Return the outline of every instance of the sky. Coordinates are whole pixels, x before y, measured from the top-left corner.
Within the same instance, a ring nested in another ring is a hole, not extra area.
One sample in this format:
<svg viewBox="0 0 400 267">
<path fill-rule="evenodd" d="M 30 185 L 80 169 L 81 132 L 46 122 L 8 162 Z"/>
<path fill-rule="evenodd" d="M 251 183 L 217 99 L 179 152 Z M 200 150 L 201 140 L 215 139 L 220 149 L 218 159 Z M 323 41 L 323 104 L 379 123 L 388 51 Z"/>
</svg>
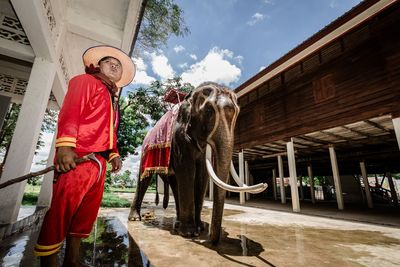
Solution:
<svg viewBox="0 0 400 267">
<path fill-rule="evenodd" d="M 171 37 L 166 46 L 152 53 L 146 53 L 140 58 L 134 58 L 138 71 L 134 81 L 134 85 L 146 85 L 155 80 L 163 81 L 174 76 L 180 76 L 184 81 L 196 86 L 205 81 L 211 81 L 223 84 L 234 89 L 294 48 L 359 3 L 359 0 L 218 0 L 174 0 L 184 10 L 184 19 L 191 33 L 184 37 Z"/>
<path fill-rule="evenodd" d="M 164 81 L 169 78 L 180 76 L 184 81 L 196 86 L 205 81 L 211 81 L 223 84 L 234 89 L 294 48 L 359 3 L 360 0 L 195 0 L 174 0 L 184 10 L 184 19 L 191 33 L 183 37 L 171 37 L 168 41 L 167 46 L 151 53 L 144 53 L 142 57 L 133 59 L 137 67 L 137 73 L 131 86 L 126 90 L 133 90 L 138 86 L 145 86 L 156 80 Z M 48 158 L 48 153 L 52 138 L 51 134 L 45 133 L 46 145 L 35 155 L 32 171 L 40 170 L 44 166 L 36 163 Z M 136 177 L 139 160 L 139 155 L 128 157 L 124 162 L 122 171 L 127 170 L 132 171 L 132 177 Z"/>
</svg>

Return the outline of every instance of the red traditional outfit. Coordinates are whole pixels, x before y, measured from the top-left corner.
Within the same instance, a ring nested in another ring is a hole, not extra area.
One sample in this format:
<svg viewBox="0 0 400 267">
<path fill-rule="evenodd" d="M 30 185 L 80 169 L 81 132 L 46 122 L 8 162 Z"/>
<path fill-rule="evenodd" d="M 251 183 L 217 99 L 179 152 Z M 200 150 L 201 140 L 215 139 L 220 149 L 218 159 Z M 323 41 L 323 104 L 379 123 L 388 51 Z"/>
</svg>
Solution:
<svg viewBox="0 0 400 267">
<path fill-rule="evenodd" d="M 78 165 L 73 170 L 61 174 L 53 186 L 53 196 L 51 206 L 44 219 L 42 229 L 35 247 L 35 255 L 40 256 L 47 256 L 58 252 L 66 236 L 87 237 L 90 233 L 99 209 L 102 197 L 105 177 L 106 163 L 119 155 L 116 146 L 117 139 L 116 130 L 118 123 L 118 114 L 117 109 L 113 107 L 112 97 L 106 85 L 99 79 L 92 75 L 83 74 L 72 78 L 59 115 L 56 147 L 74 147 L 78 157 L 94 152 L 102 152 L 96 156 L 102 165 L 102 173 L 99 174 L 99 164 L 91 160 Z"/>
</svg>

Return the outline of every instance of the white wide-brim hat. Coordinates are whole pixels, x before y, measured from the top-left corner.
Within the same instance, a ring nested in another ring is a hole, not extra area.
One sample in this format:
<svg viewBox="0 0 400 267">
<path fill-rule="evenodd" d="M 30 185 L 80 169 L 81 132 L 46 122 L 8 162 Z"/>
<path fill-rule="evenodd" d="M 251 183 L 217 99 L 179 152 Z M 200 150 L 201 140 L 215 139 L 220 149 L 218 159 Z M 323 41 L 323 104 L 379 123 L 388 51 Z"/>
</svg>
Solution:
<svg viewBox="0 0 400 267">
<path fill-rule="evenodd" d="M 103 45 L 95 46 L 89 48 L 84 52 L 82 56 L 84 65 L 89 68 L 92 63 L 96 68 L 100 60 L 105 57 L 111 57 L 115 58 L 119 60 L 122 66 L 122 75 L 120 80 L 116 84 L 117 87 L 123 87 L 131 83 L 135 75 L 136 69 L 134 64 L 131 58 L 125 53 L 119 49 L 111 46 Z"/>
</svg>

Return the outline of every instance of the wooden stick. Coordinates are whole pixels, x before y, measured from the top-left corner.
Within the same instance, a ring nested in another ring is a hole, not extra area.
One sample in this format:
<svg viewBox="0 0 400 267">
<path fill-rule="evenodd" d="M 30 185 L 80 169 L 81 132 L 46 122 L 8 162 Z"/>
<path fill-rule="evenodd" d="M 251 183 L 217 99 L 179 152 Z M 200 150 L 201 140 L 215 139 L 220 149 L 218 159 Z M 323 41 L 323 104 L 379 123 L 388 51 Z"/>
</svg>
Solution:
<svg viewBox="0 0 400 267">
<path fill-rule="evenodd" d="M 12 179 L 0 184 L 0 189 L 1 189 L 10 185 L 26 180 L 30 178 L 38 176 L 54 170 L 55 170 L 55 165 L 53 165 L 41 170 L 36 172 L 32 172 L 22 176 Z M 75 159 L 75 163 L 78 164 L 85 162 L 89 160 L 90 160 L 90 156 L 95 155 L 92 153 L 77 159 Z"/>
</svg>

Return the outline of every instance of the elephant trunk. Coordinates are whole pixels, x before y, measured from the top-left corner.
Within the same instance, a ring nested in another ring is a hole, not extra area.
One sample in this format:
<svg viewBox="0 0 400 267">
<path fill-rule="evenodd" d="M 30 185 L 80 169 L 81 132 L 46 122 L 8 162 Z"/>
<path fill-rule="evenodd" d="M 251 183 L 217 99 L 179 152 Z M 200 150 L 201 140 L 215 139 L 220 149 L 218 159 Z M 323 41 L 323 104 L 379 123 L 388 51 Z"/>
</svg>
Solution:
<svg viewBox="0 0 400 267">
<path fill-rule="evenodd" d="M 224 206 L 226 191 L 221 188 L 216 186 L 214 189 L 214 196 L 212 217 L 211 221 L 210 230 L 210 239 L 213 245 L 217 245 L 220 239 L 221 228 Z M 214 153 L 215 164 L 214 169 L 217 175 L 223 182 L 227 183 L 229 178 L 229 173 L 232 155 L 233 149 L 233 144 L 222 145 L 219 143 L 218 147 L 213 147 Z"/>
</svg>

